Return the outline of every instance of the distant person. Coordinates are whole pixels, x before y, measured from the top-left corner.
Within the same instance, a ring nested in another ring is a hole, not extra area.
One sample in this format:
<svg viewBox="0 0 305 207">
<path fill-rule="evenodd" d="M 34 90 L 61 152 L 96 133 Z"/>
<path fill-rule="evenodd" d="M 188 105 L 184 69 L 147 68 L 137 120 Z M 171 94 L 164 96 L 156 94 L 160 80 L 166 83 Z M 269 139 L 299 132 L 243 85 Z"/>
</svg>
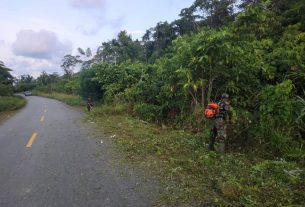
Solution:
<svg viewBox="0 0 305 207">
<path fill-rule="evenodd" d="M 87 102 L 87 110 L 90 112 L 92 110 L 93 106 L 93 101 L 91 97 L 88 97 Z"/>
<path fill-rule="evenodd" d="M 232 113 L 228 94 L 224 93 L 223 95 L 222 93 L 221 99 L 218 103 L 219 108 L 213 119 L 213 127 L 211 131 L 210 139 L 209 144 L 209 150 L 215 151 L 214 145 L 216 140 L 220 142 L 219 147 L 220 152 L 224 153 L 225 151 L 225 142 L 227 138 L 227 123 L 231 124 L 232 122 Z"/>
</svg>

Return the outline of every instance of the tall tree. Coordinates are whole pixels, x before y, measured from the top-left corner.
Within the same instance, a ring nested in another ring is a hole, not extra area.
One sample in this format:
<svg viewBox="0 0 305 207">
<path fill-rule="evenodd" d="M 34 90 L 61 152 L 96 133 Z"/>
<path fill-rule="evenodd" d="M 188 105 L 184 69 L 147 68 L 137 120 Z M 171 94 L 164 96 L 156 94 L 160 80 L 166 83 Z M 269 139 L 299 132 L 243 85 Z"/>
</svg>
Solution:
<svg viewBox="0 0 305 207">
<path fill-rule="evenodd" d="M 82 59 L 81 61 L 82 65 L 81 67 L 82 69 L 87 68 L 89 68 L 94 61 L 91 59 L 92 53 L 90 48 L 87 48 L 86 51 L 81 48 L 78 48 L 78 51 L 80 55 L 84 57 L 83 61 Z"/>
<path fill-rule="evenodd" d="M 69 78 L 73 75 L 73 70 L 74 72 L 75 67 L 78 63 L 82 63 L 81 59 L 80 61 L 80 57 L 79 55 L 75 56 L 69 55 L 65 55 L 63 59 L 62 60 L 63 62 L 61 66 L 63 69 L 66 77 Z"/>
<path fill-rule="evenodd" d="M 241 0 L 240 3 L 239 8 L 244 9 L 248 6 L 251 5 L 256 4 L 261 2 L 261 0 Z"/>
<path fill-rule="evenodd" d="M 146 32 L 142 38 L 143 42 L 144 42 L 144 46 L 146 57 L 146 62 L 153 62 L 164 54 L 166 49 L 177 36 L 179 32 L 175 27 L 175 23 L 170 23 L 166 22 L 159 22 L 155 27 L 148 30 Z"/>
<path fill-rule="evenodd" d="M 102 45 L 98 47 L 97 53 L 94 57 L 94 62 L 102 62 L 118 64 L 125 61 L 130 60 L 133 62 L 136 61 L 144 61 L 145 57 L 144 56 L 144 48 L 141 44 L 141 42 L 137 40 L 133 41 L 130 35 L 128 35 L 126 31 L 122 31 L 118 34 L 117 38 L 107 42 L 102 43 Z"/>
<path fill-rule="evenodd" d="M 12 85 L 14 80 L 13 76 L 10 73 L 12 70 L 6 67 L 4 63 L 5 62 L 0 61 L 0 84 L 8 85 Z"/>
<path fill-rule="evenodd" d="M 181 35 L 187 34 L 198 30 L 200 26 L 200 22 L 197 21 L 198 16 L 194 14 L 193 13 L 192 9 L 188 8 L 186 8 L 182 10 L 179 16 L 182 17 L 179 19 L 174 21 L 173 24 L 175 25 L 176 29 L 177 32 Z"/>
<path fill-rule="evenodd" d="M 201 19 L 205 25 L 209 26 L 213 28 L 217 28 L 227 24 L 233 21 L 234 19 L 234 10 L 235 0 L 196 0 L 190 8 L 190 9 L 196 17 L 197 19 Z"/>
</svg>

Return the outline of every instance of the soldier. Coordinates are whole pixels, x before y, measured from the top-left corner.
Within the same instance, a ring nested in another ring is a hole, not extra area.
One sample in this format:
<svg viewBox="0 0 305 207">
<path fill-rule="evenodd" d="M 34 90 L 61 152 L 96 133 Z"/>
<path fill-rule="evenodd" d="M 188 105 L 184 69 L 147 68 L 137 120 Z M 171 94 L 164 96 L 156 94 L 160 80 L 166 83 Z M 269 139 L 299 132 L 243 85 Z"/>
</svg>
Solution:
<svg viewBox="0 0 305 207">
<path fill-rule="evenodd" d="M 221 99 L 218 104 L 219 106 L 219 111 L 215 116 L 213 126 L 211 133 L 209 145 L 209 150 L 215 150 L 214 145 L 216 138 L 220 143 L 219 148 L 220 146 L 220 152 L 223 153 L 225 152 L 225 143 L 227 136 L 227 123 L 231 124 L 232 122 L 232 112 L 230 106 L 229 99 L 229 95 L 225 93 L 221 95 Z"/>
<path fill-rule="evenodd" d="M 93 101 L 91 97 L 88 97 L 87 102 L 87 110 L 90 112 L 92 110 L 93 106 Z"/>
</svg>

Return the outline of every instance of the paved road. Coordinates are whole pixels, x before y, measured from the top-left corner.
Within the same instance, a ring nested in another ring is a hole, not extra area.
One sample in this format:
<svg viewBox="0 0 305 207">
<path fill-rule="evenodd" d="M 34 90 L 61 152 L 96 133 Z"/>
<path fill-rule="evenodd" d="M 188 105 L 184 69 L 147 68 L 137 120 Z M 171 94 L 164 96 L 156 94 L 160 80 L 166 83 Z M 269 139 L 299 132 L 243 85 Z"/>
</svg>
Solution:
<svg viewBox="0 0 305 207">
<path fill-rule="evenodd" d="M 27 97 L 28 103 L 25 108 L 0 126 L 0 207 L 70 207 L 79 206 L 83 207 L 100 206 L 151 206 L 153 198 L 150 187 L 143 188 L 147 185 L 141 185 L 141 178 L 127 167 L 117 167 L 117 156 L 113 156 L 113 151 L 110 144 L 106 142 L 102 144 L 94 137 L 90 126 L 82 121 L 83 114 L 58 101 L 39 97 Z"/>
</svg>

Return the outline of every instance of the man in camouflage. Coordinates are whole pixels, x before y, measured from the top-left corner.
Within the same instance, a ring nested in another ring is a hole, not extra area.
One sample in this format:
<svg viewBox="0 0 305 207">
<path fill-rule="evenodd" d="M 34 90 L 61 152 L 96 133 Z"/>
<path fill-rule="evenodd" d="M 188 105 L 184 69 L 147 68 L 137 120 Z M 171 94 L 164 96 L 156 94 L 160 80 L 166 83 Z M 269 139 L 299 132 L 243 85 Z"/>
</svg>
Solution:
<svg viewBox="0 0 305 207">
<path fill-rule="evenodd" d="M 93 101 L 91 97 L 88 97 L 87 102 L 87 110 L 90 112 L 92 110 L 93 106 Z"/>
<path fill-rule="evenodd" d="M 215 150 L 214 145 L 216 140 L 219 141 L 220 145 L 220 151 L 224 153 L 225 149 L 225 142 L 227 138 L 227 123 L 231 124 L 232 117 L 232 113 L 229 101 L 229 95 L 225 93 L 226 94 L 222 94 L 221 99 L 218 104 L 219 106 L 219 114 L 218 112 L 213 120 L 213 127 L 211 131 L 211 133 L 209 145 L 209 150 Z"/>
</svg>

